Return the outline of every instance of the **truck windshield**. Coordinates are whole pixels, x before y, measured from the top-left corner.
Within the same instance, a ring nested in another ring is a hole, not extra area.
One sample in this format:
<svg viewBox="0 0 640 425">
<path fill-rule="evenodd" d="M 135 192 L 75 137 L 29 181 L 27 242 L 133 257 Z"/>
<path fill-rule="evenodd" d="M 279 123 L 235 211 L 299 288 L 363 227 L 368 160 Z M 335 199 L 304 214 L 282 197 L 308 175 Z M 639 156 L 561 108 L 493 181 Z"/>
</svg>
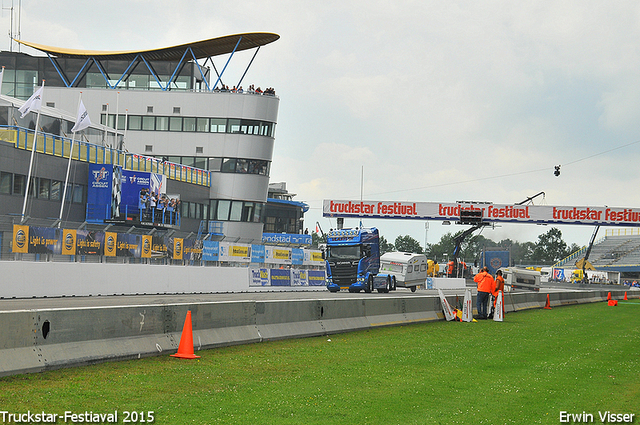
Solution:
<svg viewBox="0 0 640 425">
<path fill-rule="evenodd" d="M 360 247 L 359 245 L 355 246 L 333 246 L 329 248 L 329 260 L 358 260 L 361 258 Z"/>
</svg>

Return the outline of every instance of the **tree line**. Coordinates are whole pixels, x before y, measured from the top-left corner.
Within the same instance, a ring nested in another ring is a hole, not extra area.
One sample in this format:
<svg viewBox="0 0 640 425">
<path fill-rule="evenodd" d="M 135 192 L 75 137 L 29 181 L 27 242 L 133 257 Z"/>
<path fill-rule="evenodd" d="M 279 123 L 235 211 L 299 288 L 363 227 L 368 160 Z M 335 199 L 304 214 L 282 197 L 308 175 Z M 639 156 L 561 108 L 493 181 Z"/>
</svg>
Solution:
<svg viewBox="0 0 640 425">
<path fill-rule="evenodd" d="M 582 248 L 573 242 L 570 246 L 562 239 L 562 234 L 560 230 L 554 227 L 545 233 L 538 236 L 538 240 L 534 242 L 520 242 L 506 239 L 496 242 L 481 235 L 476 235 L 469 237 L 462 242 L 459 259 L 472 264 L 480 259 L 482 251 L 488 248 L 493 249 L 500 248 L 510 251 L 512 265 L 551 265 Z M 438 243 L 432 244 L 427 244 L 426 249 L 415 239 L 409 235 L 399 236 L 391 244 L 384 236 L 380 236 L 380 245 L 381 255 L 387 252 L 396 251 L 422 253 L 426 254 L 428 258 L 438 262 L 446 261 L 452 254 L 455 247 L 455 238 L 465 230 L 458 232 L 444 234 Z M 314 232 L 312 233 L 313 247 L 318 247 L 319 243 L 323 243 L 327 240 Z"/>
</svg>

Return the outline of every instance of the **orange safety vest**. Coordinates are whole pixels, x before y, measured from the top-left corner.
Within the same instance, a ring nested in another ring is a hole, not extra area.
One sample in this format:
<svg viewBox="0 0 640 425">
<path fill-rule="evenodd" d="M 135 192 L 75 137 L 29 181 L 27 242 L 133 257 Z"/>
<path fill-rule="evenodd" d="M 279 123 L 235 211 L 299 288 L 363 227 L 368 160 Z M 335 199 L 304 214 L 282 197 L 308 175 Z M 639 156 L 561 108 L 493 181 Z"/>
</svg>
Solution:
<svg viewBox="0 0 640 425">
<path fill-rule="evenodd" d="M 493 278 L 488 272 L 483 272 L 478 274 L 474 277 L 474 281 L 478 284 L 477 290 L 480 292 L 484 292 L 491 293 L 495 290 L 495 282 Z"/>
<path fill-rule="evenodd" d="M 493 295 L 497 297 L 499 291 L 502 291 L 504 294 L 504 284 L 505 282 L 503 277 L 501 276 L 497 276 L 495 280 L 495 288 L 493 292 Z"/>
</svg>

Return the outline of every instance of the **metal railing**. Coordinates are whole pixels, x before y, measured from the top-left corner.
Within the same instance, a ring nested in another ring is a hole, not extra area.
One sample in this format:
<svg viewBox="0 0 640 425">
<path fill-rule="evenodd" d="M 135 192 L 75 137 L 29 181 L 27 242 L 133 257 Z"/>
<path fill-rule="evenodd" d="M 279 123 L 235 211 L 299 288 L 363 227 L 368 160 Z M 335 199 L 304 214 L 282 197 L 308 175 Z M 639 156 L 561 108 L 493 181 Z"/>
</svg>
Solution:
<svg viewBox="0 0 640 425">
<path fill-rule="evenodd" d="M 111 164 L 120 166 L 127 170 L 149 172 L 164 175 L 173 180 L 209 187 L 211 183 L 211 175 L 209 171 L 161 160 L 156 158 L 127 152 L 115 149 L 111 147 L 98 145 L 81 140 L 75 140 L 75 145 L 71 153 L 71 138 L 39 132 L 35 148 L 35 152 L 66 158 L 70 156 L 75 160 L 89 163 L 102 164 Z M 34 131 L 26 128 L 14 126 L 0 126 L 0 141 L 11 143 L 17 148 L 31 151 L 33 146 Z"/>
</svg>

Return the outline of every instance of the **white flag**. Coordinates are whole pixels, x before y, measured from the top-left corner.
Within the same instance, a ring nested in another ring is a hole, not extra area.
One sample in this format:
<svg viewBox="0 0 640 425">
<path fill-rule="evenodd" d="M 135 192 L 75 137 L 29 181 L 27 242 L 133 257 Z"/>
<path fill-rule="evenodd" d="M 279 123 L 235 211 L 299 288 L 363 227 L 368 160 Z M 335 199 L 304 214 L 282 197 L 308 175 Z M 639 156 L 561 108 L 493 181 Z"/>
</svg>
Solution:
<svg viewBox="0 0 640 425">
<path fill-rule="evenodd" d="M 42 99 L 43 85 L 25 102 L 25 104 L 17 110 L 22 113 L 21 118 L 22 118 L 31 111 L 38 111 L 41 109 Z"/>
<path fill-rule="evenodd" d="M 80 106 L 79 104 L 77 119 L 75 124 L 71 130 L 73 132 L 77 132 L 82 130 L 90 126 L 91 122 L 87 111 L 82 101 L 80 101 Z"/>
</svg>

